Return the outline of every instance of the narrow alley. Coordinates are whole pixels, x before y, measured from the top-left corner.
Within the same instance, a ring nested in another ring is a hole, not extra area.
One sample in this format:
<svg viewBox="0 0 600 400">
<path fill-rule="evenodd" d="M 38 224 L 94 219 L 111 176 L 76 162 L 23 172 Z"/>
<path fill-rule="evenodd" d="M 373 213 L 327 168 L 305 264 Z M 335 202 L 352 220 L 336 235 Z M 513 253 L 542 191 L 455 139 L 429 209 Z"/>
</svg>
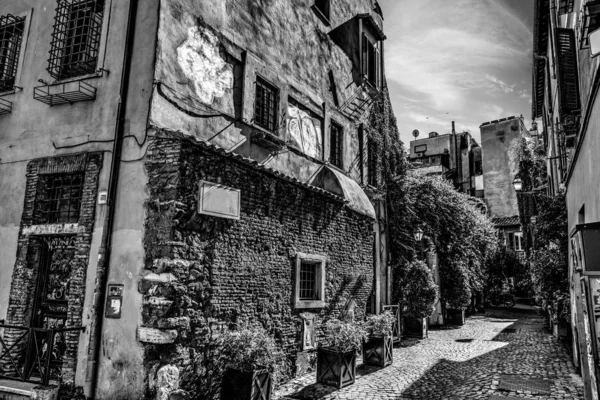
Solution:
<svg viewBox="0 0 600 400">
<path fill-rule="evenodd" d="M 495 309 L 484 314 L 470 317 L 463 327 L 451 326 L 430 330 L 428 340 L 405 339 L 399 348 L 394 349 L 394 364 L 383 369 L 363 365 L 358 361 L 356 383 L 340 390 L 315 383 L 315 375 L 311 374 L 290 382 L 275 393 L 275 399 L 431 399 L 488 399 L 493 400 L 517 398 L 544 399 L 583 399 L 583 385 L 570 360 L 569 349 L 550 334 L 543 319 L 532 310 L 516 308 L 511 310 Z"/>
</svg>

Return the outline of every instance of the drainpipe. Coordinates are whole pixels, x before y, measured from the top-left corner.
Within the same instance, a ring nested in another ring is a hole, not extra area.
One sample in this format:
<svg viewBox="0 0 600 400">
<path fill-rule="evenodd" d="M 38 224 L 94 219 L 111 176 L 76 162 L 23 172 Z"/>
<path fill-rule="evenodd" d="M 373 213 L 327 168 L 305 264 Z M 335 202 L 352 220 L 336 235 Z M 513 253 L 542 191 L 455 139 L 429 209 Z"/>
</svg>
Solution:
<svg viewBox="0 0 600 400">
<path fill-rule="evenodd" d="M 86 379 L 86 389 L 91 398 L 95 397 L 98 384 L 100 349 L 104 310 L 104 302 L 110 266 L 110 257 L 112 234 L 115 216 L 115 207 L 125 125 L 132 57 L 138 0 L 130 0 L 130 4 L 128 16 L 123 57 L 123 62 L 116 122 L 115 136 L 112 153 L 111 168 L 109 178 L 109 187 L 107 195 L 106 216 L 101 244 L 98 257 L 97 278 L 97 297 L 94 303 L 89 351 L 88 368 Z"/>
</svg>

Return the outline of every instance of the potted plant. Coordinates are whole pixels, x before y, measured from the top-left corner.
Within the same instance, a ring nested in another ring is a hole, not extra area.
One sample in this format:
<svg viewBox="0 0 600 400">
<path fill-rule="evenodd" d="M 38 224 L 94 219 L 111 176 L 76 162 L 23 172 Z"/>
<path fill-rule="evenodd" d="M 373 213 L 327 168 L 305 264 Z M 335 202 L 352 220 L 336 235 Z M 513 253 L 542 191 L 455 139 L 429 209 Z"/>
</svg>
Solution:
<svg viewBox="0 0 600 400">
<path fill-rule="evenodd" d="M 360 348 L 362 343 L 367 337 L 366 331 L 361 323 L 343 322 L 337 319 L 331 319 L 325 323 L 325 336 L 324 345 L 320 344 L 317 350 L 317 382 L 335 387 L 339 389 L 354 383 L 356 372 L 356 353 Z"/>
<path fill-rule="evenodd" d="M 404 311 L 404 334 L 413 337 L 424 338 L 428 337 L 427 318 L 433 313 L 438 294 L 438 288 L 435 282 L 430 269 L 423 261 L 414 261 L 406 265 L 402 281 L 401 301 Z"/>
<path fill-rule="evenodd" d="M 221 398 L 236 400 L 269 400 L 273 389 L 273 382 L 277 382 L 283 369 L 284 355 L 277 346 L 274 339 L 261 327 L 251 327 L 236 331 L 229 331 L 223 334 L 220 359 L 224 368 L 224 372 L 221 385 Z"/>
<path fill-rule="evenodd" d="M 395 317 L 390 311 L 386 311 L 378 315 L 372 315 L 367 318 L 366 325 L 366 329 L 369 335 L 368 340 L 363 343 L 363 364 L 385 367 L 393 363 L 393 326 Z"/>
<path fill-rule="evenodd" d="M 445 287 L 447 287 L 444 294 L 447 304 L 447 319 L 450 323 L 463 326 L 465 323 L 465 311 L 471 302 L 471 290 L 469 286 L 467 278 L 460 268 L 450 279 Z"/>
</svg>

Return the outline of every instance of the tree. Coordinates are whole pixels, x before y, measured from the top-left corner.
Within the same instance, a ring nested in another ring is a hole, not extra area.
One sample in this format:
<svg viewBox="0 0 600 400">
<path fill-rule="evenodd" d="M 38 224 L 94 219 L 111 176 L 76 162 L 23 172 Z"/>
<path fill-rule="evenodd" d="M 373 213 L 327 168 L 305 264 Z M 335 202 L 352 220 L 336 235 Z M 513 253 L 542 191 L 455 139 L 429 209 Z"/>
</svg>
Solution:
<svg viewBox="0 0 600 400">
<path fill-rule="evenodd" d="M 489 218 L 479 210 L 480 201 L 465 194 L 457 192 L 450 183 L 440 177 L 435 177 L 418 174 L 411 174 L 396 180 L 388 188 L 388 201 L 390 220 L 391 251 L 394 273 L 401 281 L 406 263 L 416 259 L 418 246 L 412 234 L 420 226 L 427 239 L 434 245 L 439 257 L 441 288 L 441 299 L 447 303 L 457 306 L 464 304 L 472 291 L 481 291 L 487 282 L 487 275 L 485 263 L 486 254 L 497 247 L 496 231 Z"/>
</svg>

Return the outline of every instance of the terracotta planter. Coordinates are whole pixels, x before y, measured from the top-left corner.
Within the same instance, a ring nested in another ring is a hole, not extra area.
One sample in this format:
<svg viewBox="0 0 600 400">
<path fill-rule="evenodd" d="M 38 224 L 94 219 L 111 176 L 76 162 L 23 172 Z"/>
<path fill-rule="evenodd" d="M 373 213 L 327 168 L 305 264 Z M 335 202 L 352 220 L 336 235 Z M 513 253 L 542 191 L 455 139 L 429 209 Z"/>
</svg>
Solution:
<svg viewBox="0 0 600 400">
<path fill-rule="evenodd" d="M 414 337 L 418 338 L 423 339 L 428 337 L 428 318 L 413 318 L 405 317 L 404 320 L 404 334 L 409 337 Z"/>
<path fill-rule="evenodd" d="M 385 367 L 393 363 L 393 336 L 371 336 L 369 340 L 363 343 L 363 363 L 369 365 Z"/>
<path fill-rule="evenodd" d="M 323 347 L 317 348 L 317 382 L 340 389 L 354 383 L 356 374 L 356 351 L 343 352 L 339 352 L 331 348 Z"/>
<path fill-rule="evenodd" d="M 270 373 L 265 369 L 250 371 L 245 371 L 233 368 L 228 368 L 223 377 L 221 387 L 221 399 L 234 400 L 270 400 L 273 386 Z"/>
<path fill-rule="evenodd" d="M 459 325 L 461 326 L 465 324 L 465 309 L 447 309 L 447 318 L 450 323 L 455 325 Z"/>
</svg>

